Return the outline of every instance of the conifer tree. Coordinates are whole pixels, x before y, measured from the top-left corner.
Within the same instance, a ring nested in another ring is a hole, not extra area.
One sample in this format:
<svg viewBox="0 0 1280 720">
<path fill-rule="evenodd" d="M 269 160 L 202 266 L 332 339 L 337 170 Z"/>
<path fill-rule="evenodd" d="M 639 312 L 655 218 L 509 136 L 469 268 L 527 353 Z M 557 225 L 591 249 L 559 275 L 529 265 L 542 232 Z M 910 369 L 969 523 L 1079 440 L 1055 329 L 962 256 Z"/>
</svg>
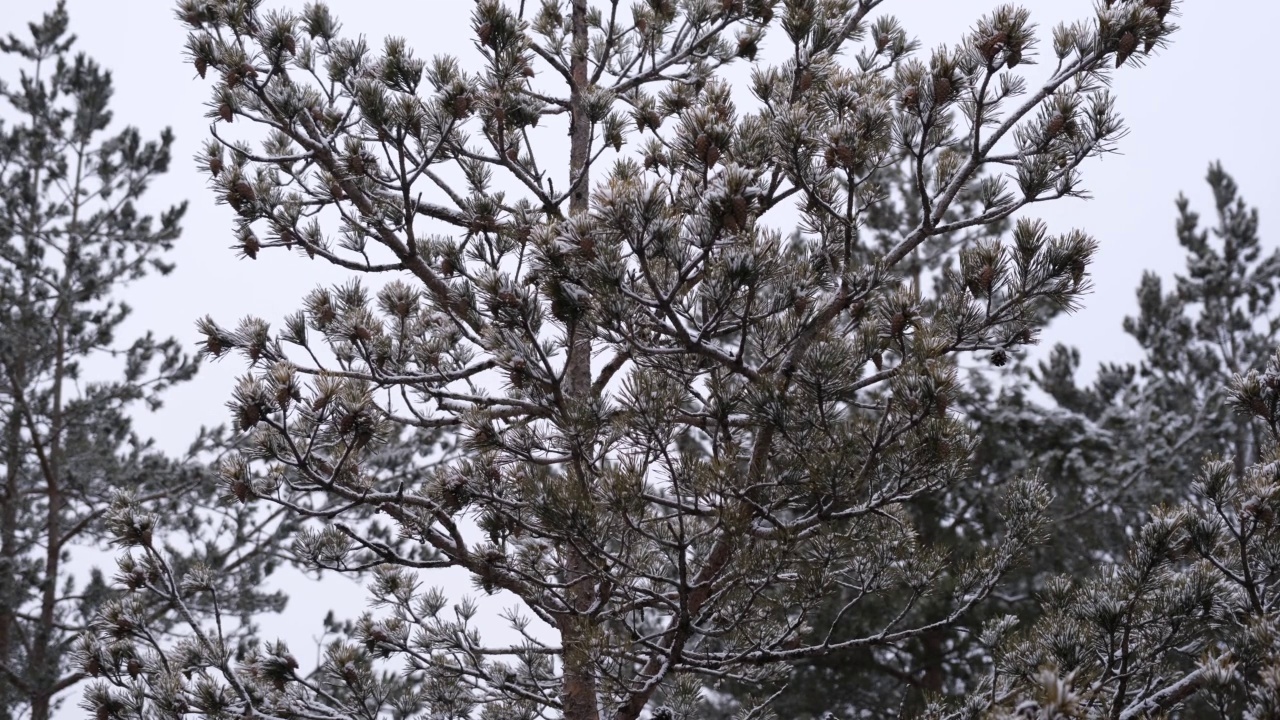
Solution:
<svg viewBox="0 0 1280 720">
<path fill-rule="evenodd" d="M 1280 250 L 1264 253 L 1258 233 L 1258 213 L 1241 199 L 1235 183 L 1220 165 L 1213 164 L 1206 178 L 1214 203 L 1216 222 L 1206 229 L 1184 195 L 1176 199 L 1175 237 L 1187 255 L 1185 272 L 1174 276 L 1174 291 L 1166 293 L 1159 276 L 1146 272 L 1136 294 L 1139 314 L 1124 321 L 1124 327 L 1144 351 L 1140 362 L 1102 364 L 1090 386 L 1077 383 L 1080 351 L 1057 344 L 1047 359 L 1032 366 L 1015 357 L 999 381 L 988 381 L 992 368 L 976 370 L 956 406 L 973 423 L 980 438 L 968 481 L 950 490 L 939 524 L 979 542 L 995 514 L 990 487 L 1011 476 L 1035 472 L 1053 491 L 1046 541 L 1031 549 L 1029 560 L 1006 575 L 994 599 L 944 638 L 945 653 L 904 645 L 881 657 L 868 652 L 836 655 L 799 663 L 777 705 L 783 714 L 800 717 L 868 711 L 895 715 L 901 706 L 893 687 L 946 691 L 936 680 L 972 685 L 988 671 L 986 654 L 974 652 L 975 628 L 1010 611 L 1027 620 L 1039 617 L 1045 584 L 1060 575 L 1082 581 L 1106 567 L 1122 563 L 1153 505 L 1176 505 L 1188 499 L 1205 457 L 1227 456 L 1239 473 L 1256 461 L 1265 441 L 1266 430 L 1233 411 L 1226 395 L 1233 376 L 1265 366 L 1278 343 L 1276 293 L 1280 275 Z M 1049 397 L 1047 406 L 1032 398 Z"/>
<path fill-rule="evenodd" d="M 648 0 L 629 8 L 618 2 L 477 3 L 472 20 L 476 62 L 416 58 L 403 40 L 346 39 L 324 4 L 268 13 L 252 0 L 188 0 L 179 4 L 196 72 L 213 82 L 214 136 L 204 157 L 216 195 L 234 210 L 237 248 L 248 259 L 280 248 L 352 271 L 351 283 L 317 289 L 276 329 L 254 316 L 230 327 L 202 321 L 207 356 L 242 355 L 249 367 L 228 405 L 248 445 L 221 466 L 227 493 L 243 503 L 275 505 L 312 522 L 294 547 L 314 567 L 371 572 L 375 605 L 309 674 L 281 643 L 259 647 L 237 663 L 218 624 L 196 622 L 179 648 L 131 646 L 142 662 L 137 677 L 110 670 L 85 703 L 104 717 L 186 712 L 212 716 L 595 718 L 692 717 L 701 712 L 704 682 L 756 683 L 786 673 L 786 662 L 856 648 L 889 648 L 951 626 L 983 602 L 1040 531 L 1049 495 L 1033 478 L 1008 479 L 985 542 L 953 547 L 932 531 L 935 500 L 967 475 L 975 438 L 951 409 L 961 391 L 954 358 L 974 352 L 998 362 L 1036 338 L 1047 307 L 1072 308 L 1087 289 L 1093 239 L 1024 218 L 1003 243 L 986 231 L 1034 203 L 1081 194 L 1080 165 L 1111 148 L 1123 130 L 1105 82 L 1115 69 L 1140 65 L 1173 31 L 1168 0 L 1105 2 L 1089 20 L 1056 28 L 1042 52 L 1027 11 L 1003 5 L 952 45 L 923 55 L 877 0 Z M 209 595 L 140 538 L 158 521 L 147 511 L 120 505 L 111 516 L 134 561 L 163 580 L 140 589 L 181 607 Z M 464 569 L 480 591 L 509 598 L 514 643 L 488 642 L 476 628 L 475 605 L 421 585 L 438 568 Z M 135 618 L 104 622 L 80 650 L 86 665 L 146 630 Z M 733 89 L 720 70 L 732 62 L 753 63 L 749 88 Z M 774 66 L 756 58 L 764 42 L 784 44 L 786 59 Z M 819 622 L 818 612 L 835 592 L 847 597 L 833 622 Z M 801 219 L 790 236 L 769 223 L 790 209 Z M 897 201 L 898 228 L 869 221 Z M 745 716 L 767 712 L 768 696 L 746 701 Z M 924 267 L 943 268 L 935 288 L 921 283 Z M 1021 75 L 1036 60 L 1045 70 L 1035 85 Z"/>
<path fill-rule="evenodd" d="M 982 632 L 995 660 L 991 672 L 961 703 L 936 703 L 928 713 L 934 717 L 1112 718 L 1122 720 L 1157 716 L 1270 718 L 1280 711 L 1280 476 L 1280 356 L 1275 354 L 1263 367 L 1231 378 L 1226 400 L 1245 422 L 1231 426 L 1234 432 L 1218 438 L 1229 450 L 1209 458 L 1193 476 L 1185 501 L 1152 509 L 1122 558 L 1091 578 L 1061 576 L 1044 583 L 1040 594 L 1040 621 L 1019 632 L 1016 617 L 994 618 Z M 1233 449 L 1243 433 L 1249 434 L 1254 459 L 1242 468 Z M 1204 244 L 1191 243 L 1191 254 L 1203 259 Z"/>
<path fill-rule="evenodd" d="M 149 273 L 171 270 L 163 255 L 178 237 L 185 204 L 151 217 L 140 205 L 149 184 L 169 168 L 172 134 L 146 141 L 134 127 L 111 131 L 111 74 L 74 50 L 67 11 L 61 2 L 24 36 L 12 34 L 0 40 L 0 53 L 20 68 L 11 81 L 0 85 L 7 123 L 0 126 L 0 497 L 0 718 L 43 720 L 94 670 L 72 666 L 68 658 L 77 639 L 110 598 L 120 595 L 97 568 L 85 572 L 85 555 L 110 550 L 109 510 L 113 503 L 128 501 L 173 519 L 165 530 L 145 539 L 157 545 L 176 542 L 174 561 L 182 567 L 196 560 L 219 568 L 219 586 L 233 588 L 221 609 L 231 616 L 281 605 L 282 599 L 255 590 L 267 556 L 256 554 L 262 539 L 247 522 L 253 516 L 237 508 L 216 509 L 207 462 L 167 457 L 131 431 L 130 412 L 159 406 L 164 389 L 190 378 L 198 366 L 173 340 L 147 335 L 122 343 L 117 334 L 131 310 L 117 298 L 122 286 Z M 161 638 L 174 619 L 172 609 L 140 597 L 136 608 L 147 616 L 149 630 Z M 192 447 L 193 455 L 205 456 L 219 448 L 217 433 L 203 434 Z M 136 671 L 137 659 L 116 657 L 124 671 Z"/>
<path fill-rule="evenodd" d="M 1137 291 L 1138 315 L 1126 319 L 1123 326 L 1144 351 L 1140 363 L 1102 365 L 1091 385 L 1080 386 L 1075 378 L 1080 354 L 1060 345 L 1028 380 L 1053 398 L 1055 407 L 1037 409 L 1017 389 L 996 405 L 984 432 L 1005 443 L 1003 456 L 1041 465 L 1046 480 L 1059 487 L 1054 538 L 1033 564 L 1036 572 L 1066 572 L 1081 575 L 1082 563 L 1109 564 L 1122 560 L 1130 550 L 1129 536 L 1142 525 L 1152 506 L 1176 506 L 1194 496 L 1190 480 L 1201 476 L 1205 458 L 1219 458 L 1231 464 L 1234 484 L 1255 473 L 1270 441 L 1266 426 L 1233 411 L 1228 390 L 1240 377 L 1265 368 L 1280 341 L 1276 295 L 1280 282 L 1280 251 L 1264 252 L 1258 230 L 1258 211 L 1244 202 L 1233 179 L 1216 163 L 1206 173 L 1217 222 L 1207 229 L 1184 195 L 1177 198 L 1176 240 L 1186 253 L 1186 270 L 1175 275 L 1172 292 L 1166 292 L 1158 275 L 1146 272 Z M 1216 693 L 1216 711 L 1234 717 L 1242 713 L 1241 685 L 1228 692 Z M 1010 442 L 1011 418 L 1021 416 L 1016 429 L 1029 443 Z M 1034 589 L 1029 574 L 1022 585 L 1023 593 Z"/>
<path fill-rule="evenodd" d="M 1258 233 L 1258 213 L 1240 198 L 1235 182 L 1217 163 L 1206 174 L 1218 222 L 1206 229 L 1184 196 L 1177 198 L 1176 238 L 1186 253 L 1186 271 L 1175 276 L 1173 292 L 1166 292 L 1160 277 L 1146 272 L 1136 293 L 1139 314 L 1125 319 L 1124 328 L 1143 351 L 1139 363 L 1100 365 L 1093 383 L 1081 387 L 1075 376 L 1080 363 L 1078 351 L 1058 344 L 1037 368 L 1016 371 L 1054 400 L 1054 407 L 1041 410 L 1025 400 L 1026 385 L 1015 386 L 985 419 L 988 437 L 1013 430 L 1026 438 L 1029 431 L 1042 432 L 1045 438 L 1064 433 L 1073 439 L 1060 441 L 1053 451 L 1034 441 L 1019 449 L 1004 433 L 992 442 L 1031 463 L 1039 463 L 1081 494 L 1063 500 L 1080 510 L 1120 511 L 1132 525 L 1150 505 L 1181 500 L 1187 486 L 1162 481 L 1162 476 L 1195 474 L 1204 455 L 1230 455 L 1239 473 L 1256 460 L 1260 441 L 1255 427 L 1228 410 L 1224 392 L 1232 377 L 1264 366 L 1277 344 L 1276 290 L 1280 287 L 1280 250 L 1264 253 Z M 1126 541 L 1113 538 L 1096 543 L 1105 552 L 1121 548 Z M 1012 419 L 1020 410 L 1029 413 L 1015 429 Z M 1124 521 L 1115 525 L 1123 533 Z"/>
</svg>

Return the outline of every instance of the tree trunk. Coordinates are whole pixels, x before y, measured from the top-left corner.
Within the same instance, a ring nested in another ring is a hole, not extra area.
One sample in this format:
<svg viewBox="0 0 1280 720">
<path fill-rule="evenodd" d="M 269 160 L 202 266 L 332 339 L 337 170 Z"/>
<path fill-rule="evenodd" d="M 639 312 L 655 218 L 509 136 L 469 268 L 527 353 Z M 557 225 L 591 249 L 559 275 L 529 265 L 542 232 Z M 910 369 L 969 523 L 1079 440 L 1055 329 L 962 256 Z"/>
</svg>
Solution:
<svg viewBox="0 0 1280 720">
<path fill-rule="evenodd" d="M 590 191 L 590 149 L 593 127 L 585 112 L 584 95 L 588 82 L 588 69 L 587 50 L 589 40 L 586 20 L 587 0 L 574 0 L 572 17 L 573 43 L 571 74 L 573 79 L 570 96 L 571 113 L 570 126 L 571 143 L 570 158 L 570 216 L 588 212 Z M 589 391 L 591 380 L 590 362 L 592 349 L 590 339 L 578 326 L 577 321 L 571 321 L 568 333 L 570 337 L 566 369 L 567 394 L 576 399 L 584 398 Z"/>
<path fill-rule="evenodd" d="M 562 699 L 564 720 L 598 720 L 597 686 L 590 648 L 590 618 L 583 615 L 593 602 L 594 586 L 585 578 L 586 562 L 573 547 L 568 547 L 564 553 L 571 611 L 561 618 L 560 627 L 564 651 Z M 571 59 L 570 118 L 570 216 L 589 211 L 590 176 L 589 158 L 592 128 L 585 111 L 583 96 L 588 83 L 588 50 L 587 0 L 573 0 L 572 15 L 573 46 Z M 565 374 L 565 390 L 570 402 L 582 402 L 591 389 L 591 340 L 576 321 L 571 321 L 567 331 L 569 337 Z M 581 464 L 576 464 L 574 481 L 586 484 L 590 479 L 581 476 Z"/>
<path fill-rule="evenodd" d="M 20 497 L 19 475 L 22 457 L 21 449 L 20 420 L 16 406 L 10 412 L 6 429 L 6 476 L 0 504 L 0 576 L 10 580 L 0 584 L 0 663 L 10 665 L 14 622 L 20 595 L 19 589 L 13 578 L 17 577 L 16 557 L 18 553 L 16 532 L 18 505 Z M 0 671 L 0 720 L 9 720 L 13 717 L 11 709 L 21 691 L 4 672 Z"/>
</svg>

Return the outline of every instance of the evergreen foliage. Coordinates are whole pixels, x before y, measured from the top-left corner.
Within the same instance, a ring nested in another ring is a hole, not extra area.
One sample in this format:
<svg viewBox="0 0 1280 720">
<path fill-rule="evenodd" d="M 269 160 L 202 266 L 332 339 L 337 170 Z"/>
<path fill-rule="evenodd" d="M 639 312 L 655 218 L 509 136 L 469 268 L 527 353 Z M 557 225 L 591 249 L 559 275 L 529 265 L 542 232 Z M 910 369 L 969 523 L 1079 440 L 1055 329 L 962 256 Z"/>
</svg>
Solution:
<svg viewBox="0 0 1280 720">
<path fill-rule="evenodd" d="M 1058 542 L 1032 565 L 1039 570 L 1086 575 L 1082 562 L 1104 567 L 1135 553 L 1131 540 L 1152 507 L 1175 508 L 1170 517 L 1190 517 L 1227 535 L 1233 523 L 1240 534 L 1231 541 L 1241 553 L 1265 564 L 1271 552 L 1266 528 L 1246 529 L 1228 517 L 1231 503 L 1248 502 L 1248 492 L 1267 494 L 1262 476 L 1275 449 L 1271 431 L 1258 420 L 1258 407 L 1242 407 L 1241 394 L 1271 362 L 1278 343 L 1276 293 L 1280 277 L 1280 251 L 1264 252 L 1258 232 L 1258 213 L 1240 198 L 1235 182 L 1215 163 L 1206 174 L 1217 222 L 1205 229 L 1185 197 L 1177 198 L 1176 238 L 1186 253 L 1186 271 L 1175 276 L 1173 292 L 1165 292 L 1159 277 L 1146 272 L 1137 291 L 1139 315 L 1125 319 L 1124 327 L 1144 351 L 1140 363 L 1100 366 L 1092 385 L 1081 387 L 1074 378 L 1079 353 L 1060 347 L 1028 379 L 1051 397 L 1056 407 L 1035 412 L 1066 422 L 1025 422 L 1043 433 L 1026 437 L 1047 438 L 1059 427 L 1078 427 L 1076 440 L 1049 449 L 1035 441 L 1023 446 L 1008 441 L 1006 450 L 1059 475 L 1052 481 L 1061 504 Z M 1230 681 L 1199 695 L 1197 712 L 1241 717 L 1247 703 L 1243 698 L 1259 677 L 1240 665 Z M 1195 633 L 1207 633 L 1212 625 L 1275 621 L 1274 609 L 1250 608 L 1247 622 L 1228 601 L 1224 615 L 1198 624 Z M 1200 560 L 1216 570 L 1214 582 L 1224 581 L 1230 599 L 1239 578 L 1202 545 L 1196 549 Z M 1217 656 L 1242 644 L 1240 635 L 1214 636 Z M 1183 663 L 1196 660 L 1188 645 L 1177 649 Z M 1244 573 L 1268 579 L 1269 570 Z M 1163 578 L 1160 592 L 1168 592 L 1170 579 Z M 1090 448 L 1072 456 L 1070 448 Z M 1210 473 L 1219 479 L 1205 483 Z"/>
<path fill-rule="evenodd" d="M 185 0 L 178 5 L 196 72 L 211 81 L 214 136 L 203 156 L 215 195 L 234 210 L 237 250 L 248 259 L 279 248 L 352 271 L 350 283 L 317 289 L 277 329 L 253 316 L 232 327 L 202 320 L 207 356 L 241 355 L 249 366 L 229 405 L 246 446 L 221 464 L 227 496 L 309 519 L 294 548 L 311 567 L 371 573 L 375 608 L 352 624 L 314 673 L 302 673 L 286 646 L 262 645 L 237 662 L 220 624 L 195 622 L 177 648 L 145 643 L 146 623 L 105 621 L 81 649 L 81 662 L 107 668 L 85 704 L 102 717 L 158 716 L 595 718 L 694 717 L 703 713 L 708 683 L 765 688 L 803 658 L 932 643 L 987 604 L 1007 573 L 1043 535 L 1052 496 L 1029 472 L 984 486 L 982 539 L 963 543 L 938 528 L 973 472 L 978 437 L 954 410 L 966 395 L 956 358 L 975 354 L 1000 366 L 1086 291 L 1094 240 L 1023 219 L 1002 239 L 1009 218 L 1033 203 L 1082 194 L 1080 165 L 1111 148 L 1124 129 L 1106 87 L 1113 70 L 1140 65 L 1174 31 L 1169 0 L 1103 2 L 1089 20 L 1056 28 L 1042 52 L 1027 11 L 1002 5 L 953 45 L 923 54 L 876 0 L 732 0 L 476 3 L 471 29 L 478 60 L 419 59 L 396 37 L 378 49 L 346 37 L 323 4 L 267 12 L 256 0 Z M 122 504 L 111 516 L 134 561 L 165 579 L 136 590 L 182 607 L 209 601 L 205 575 L 179 577 L 165 551 L 143 541 L 155 516 Z M 993 624 L 973 660 L 998 667 L 990 691 L 970 698 L 977 713 L 1012 711 L 1039 691 L 1026 672 L 1037 656 L 1003 649 L 1008 624 Z M 509 599 L 513 644 L 486 640 L 475 627 L 476 607 L 421 585 L 443 567 L 468 572 L 477 590 Z M 1115 707 L 1166 708 L 1183 699 L 1172 670 L 1129 685 L 1126 669 Z M 1140 594 L 1163 547 L 1155 529 L 1151 548 L 1134 550 L 1135 581 L 1114 591 Z M 720 70 L 732 62 L 752 63 L 750 94 L 734 90 Z M 768 713 L 769 692 L 738 697 L 743 718 Z M 136 674 L 109 667 L 113 647 L 140 659 Z M 758 58 L 764 40 L 786 47 L 779 65 Z M 1044 64 L 1038 85 L 1021 75 L 1034 59 Z"/>
<path fill-rule="evenodd" d="M 924 693 L 959 694 L 989 673 L 989 656 L 973 650 L 981 626 L 1012 612 L 1027 625 L 1049 612 L 1048 626 L 1060 623 L 1062 607 L 1045 592 L 1068 577 L 1073 587 L 1126 560 L 1152 506 L 1178 506 L 1193 499 L 1192 486 L 1208 457 L 1226 458 L 1239 475 L 1250 471 L 1270 442 L 1266 427 L 1234 411 L 1227 394 L 1235 376 L 1266 365 L 1278 344 L 1276 297 L 1280 252 L 1264 253 L 1258 233 L 1258 212 L 1244 203 L 1232 178 L 1217 164 L 1206 175 L 1218 222 L 1206 229 L 1184 196 L 1177 199 L 1176 237 L 1187 254 L 1186 272 L 1174 276 L 1174 291 L 1166 293 L 1158 276 L 1146 273 L 1137 292 L 1139 314 L 1123 324 L 1143 351 L 1139 363 L 1101 365 L 1089 385 L 1078 384 L 1079 350 L 1058 345 L 1035 367 L 1015 360 L 996 383 L 985 378 L 991 371 L 974 372 L 956 409 L 971 421 L 979 437 L 970 479 L 952 490 L 940 519 L 963 542 L 983 542 L 994 513 L 990 489 L 1019 474 L 1035 473 L 1053 492 L 1045 541 L 1032 549 L 1028 561 L 1007 574 L 991 601 L 929 647 L 905 645 L 874 653 L 838 654 L 798 664 L 776 706 L 783 716 L 819 717 L 829 710 L 839 716 L 897 716 L 906 697 L 922 698 Z M 1215 690 L 1212 712 L 1231 717 L 1241 716 L 1245 686 L 1238 682 Z M 1095 587 L 1114 593 L 1110 579 Z"/>
<path fill-rule="evenodd" d="M 0 125 L 0 439 L 0 712 L 0 718 L 47 719 L 67 692 L 94 672 L 70 664 L 72 647 L 101 610 L 110 613 L 121 593 L 83 559 L 111 548 L 110 508 L 126 504 L 172 518 L 165 530 L 144 538 L 153 545 L 176 543 L 171 559 L 179 569 L 198 562 L 217 568 L 219 587 L 229 589 L 220 610 L 232 617 L 282 605 L 283 598 L 254 590 L 265 569 L 259 535 L 241 508 L 215 508 L 209 465 L 195 460 L 219 448 L 218 433 L 202 433 L 186 459 L 169 458 L 131 431 L 130 412 L 158 407 L 165 389 L 192 377 L 198 365 L 171 340 L 148 334 L 123 344 L 117 334 L 131 311 L 116 295 L 123 286 L 149 273 L 172 270 L 163 257 L 179 236 L 184 204 L 151 217 L 139 205 L 150 183 L 169 169 L 172 135 L 166 130 L 157 140 L 145 140 L 135 127 L 111 131 L 111 74 L 73 49 L 66 9 L 61 3 L 24 35 L 0 38 L 0 51 L 21 69 L 10 83 L 0 84 L 7 122 Z M 149 596 L 125 600 L 144 618 L 154 640 L 162 638 L 175 621 L 171 608 Z M 136 672 L 136 660 L 120 654 L 117 666 Z"/>
</svg>

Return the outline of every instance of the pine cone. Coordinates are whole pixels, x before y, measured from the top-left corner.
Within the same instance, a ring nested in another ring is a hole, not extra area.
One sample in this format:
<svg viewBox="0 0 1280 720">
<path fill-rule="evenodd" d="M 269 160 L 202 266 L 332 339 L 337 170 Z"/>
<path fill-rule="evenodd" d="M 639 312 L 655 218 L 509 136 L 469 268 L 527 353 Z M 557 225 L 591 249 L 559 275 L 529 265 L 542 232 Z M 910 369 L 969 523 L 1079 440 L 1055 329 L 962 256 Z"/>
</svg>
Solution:
<svg viewBox="0 0 1280 720">
<path fill-rule="evenodd" d="M 1118 43 L 1116 61 L 1116 68 L 1120 67 L 1133 53 L 1137 49 L 1138 40 L 1137 36 L 1131 31 L 1127 31 L 1121 35 Z"/>
</svg>

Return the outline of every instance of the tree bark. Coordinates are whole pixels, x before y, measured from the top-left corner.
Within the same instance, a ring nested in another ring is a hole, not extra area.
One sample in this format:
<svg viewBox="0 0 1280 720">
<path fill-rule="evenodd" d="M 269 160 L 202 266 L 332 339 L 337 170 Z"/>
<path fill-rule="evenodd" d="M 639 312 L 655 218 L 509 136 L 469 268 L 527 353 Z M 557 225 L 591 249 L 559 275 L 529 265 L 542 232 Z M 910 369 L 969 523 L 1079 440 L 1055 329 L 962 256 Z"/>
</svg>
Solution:
<svg viewBox="0 0 1280 720">
<path fill-rule="evenodd" d="M 593 128 L 585 110 L 584 94 L 588 84 L 588 65 L 587 50 L 589 43 L 588 27 L 586 23 L 587 0 L 573 0 L 572 28 L 573 34 L 570 99 L 571 112 L 570 127 L 571 144 L 570 155 L 570 189 L 569 208 L 571 216 L 589 211 L 590 182 L 590 150 Z M 576 400 L 584 398 L 589 392 L 591 381 L 590 361 L 592 349 L 590 339 L 575 319 L 568 328 L 569 344 L 565 375 L 567 394 Z"/>
<path fill-rule="evenodd" d="M 587 575 L 587 563 L 572 546 L 565 548 L 566 571 L 571 609 L 561 617 L 560 628 L 564 648 L 562 697 L 564 720 L 599 720 L 599 713 L 596 680 L 590 645 L 590 618 L 584 614 L 594 602 L 594 586 Z M 589 211 L 590 176 L 589 167 L 592 127 L 585 111 L 584 95 L 588 81 L 588 51 L 587 0 L 573 0 L 570 105 L 570 189 L 569 208 L 571 216 Z M 571 403 L 584 401 L 591 388 L 591 341 L 577 320 L 571 320 L 567 329 L 568 343 L 565 373 L 565 393 Z M 571 473 L 578 476 L 572 479 L 585 485 L 590 480 L 582 476 L 584 464 L 574 463 Z"/>
<path fill-rule="evenodd" d="M 6 428 L 6 478 L 0 501 L 0 577 L 9 578 L 8 582 L 0 583 L 0 663 L 10 664 L 15 616 L 20 595 L 15 579 L 17 571 L 16 562 L 18 553 L 16 531 L 18 504 L 20 497 L 19 476 L 22 458 L 20 428 L 20 419 L 16 406 L 10 411 Z M 13 701 L 21 691 L 4 671 L 0 671 L 0 720 L 8 720 L 12 717 L 11 708 Z"/>
</svg>

